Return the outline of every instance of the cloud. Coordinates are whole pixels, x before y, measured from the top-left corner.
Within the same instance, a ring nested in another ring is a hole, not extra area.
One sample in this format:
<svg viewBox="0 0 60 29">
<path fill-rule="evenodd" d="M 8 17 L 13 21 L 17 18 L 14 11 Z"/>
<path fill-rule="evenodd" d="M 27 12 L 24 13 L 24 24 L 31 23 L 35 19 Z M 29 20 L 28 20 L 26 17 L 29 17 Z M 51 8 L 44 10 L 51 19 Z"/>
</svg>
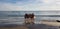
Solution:
<svg viewBox="0 0 60 29">
<path fill-rule="evenodd" d="M 55 0 L 0 0 L 1 1 L 0 4 L 0 11 L 40 11 L 53 10 L 58 10 L 56 9 L 60 7 L 57 6 L 56 8 L 56 5 Z"/>
</svg>

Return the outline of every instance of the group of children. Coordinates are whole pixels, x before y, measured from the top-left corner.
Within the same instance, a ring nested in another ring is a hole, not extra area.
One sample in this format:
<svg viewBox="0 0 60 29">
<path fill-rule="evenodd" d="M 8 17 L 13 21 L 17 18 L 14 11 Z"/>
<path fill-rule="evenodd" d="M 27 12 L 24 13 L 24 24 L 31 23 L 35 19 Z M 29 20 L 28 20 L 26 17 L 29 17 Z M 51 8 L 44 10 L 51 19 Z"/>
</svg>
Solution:
<svg viewBox="0 0 60 29">
<path fill-rule="evenodd" d="M 32 13 L 33 14 L 28 14 L 26 13 L 24 17 L 25 19 L 25 24 L 34 24 L 34 14 Z"/>
</svg>

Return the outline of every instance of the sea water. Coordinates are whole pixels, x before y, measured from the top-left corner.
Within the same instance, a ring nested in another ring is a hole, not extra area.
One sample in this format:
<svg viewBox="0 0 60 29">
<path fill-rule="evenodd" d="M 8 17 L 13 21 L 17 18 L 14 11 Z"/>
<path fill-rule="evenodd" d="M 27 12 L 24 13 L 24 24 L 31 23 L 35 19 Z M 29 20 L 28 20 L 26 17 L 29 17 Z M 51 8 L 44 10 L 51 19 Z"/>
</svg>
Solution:
<svg viewBox="0 0 60 29">
<path fill-rule="evenodd" d="M 23 24 L 25 19 L 23 18 L 25 17 L 0 17 L 0 24 Z M 35 23 L 41 23 L 41 20 L 59 20 L 60 18 L 60 17 L 35 17 L 37 18 L 33 18 L 35 19 Z"/>
<path fill-rule="evenodd" d="M 36 20 L 34 22 L 38 24 L 39 23 L 41 23 L 41 20 L 60 20 L 60 12 L 56 11 L 0 11 L 0 24 L 23 24 L 25 19 L 24 18 L 24 14 L 27 13 L 34 13 L 35 17 L 34 19 Z M 51 15 L 52 15 L 52 16 L 51 17 Z"/>
</svg>

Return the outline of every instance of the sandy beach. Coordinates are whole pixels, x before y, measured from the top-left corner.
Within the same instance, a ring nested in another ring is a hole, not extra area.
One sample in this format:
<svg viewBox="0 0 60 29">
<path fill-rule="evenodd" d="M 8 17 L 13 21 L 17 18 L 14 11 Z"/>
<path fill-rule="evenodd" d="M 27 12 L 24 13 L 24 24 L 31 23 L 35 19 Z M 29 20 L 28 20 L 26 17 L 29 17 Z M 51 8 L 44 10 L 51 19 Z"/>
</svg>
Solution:
<svg viewBox="0 0 60 29">
<path fill-rule="evenodd" d="M 0 24 L 0 29 L 60 29 L 60 23 L 58 22 L 54 22 L 50 21 L 50 23 L 47 19 L 46 21 L 39 21 L 41 22 L 37 24 L 35 23 L 36 24 L 31 24 L 27 26 L 28 25 L 20 24 Z"/>
<path fill-rule="evenodd" d="M 53 22 L 41 21 L 41 24 L 44 24 L 54 26 L 60 26 L 60 22 Z"/>
<path fill-rule="evenodd" d="M 60 29 L 59 26 L 54 26 L 53 24 L 55 23 L 48 22 L 44 22 L 44 24 L 37 24 L 27 25 L 29 26 L 25 25 L 15 25 L 13 24 L 4 26 L 0 26 L 0 29 Z M 50 23 L 50 24 L 49 25 L 49 23 Z"/>
<path fill-rule="evenodd" d="M 18 26 L 14 27 L 1 27 L 0 29 L 29 29 L 27 27 L 23 26 Z"/>
<path fill-rule="evenodd" d="M 1 25 L 0 23 L 0 29 L 28 29 L 28 27 L 23 25 L 11 24 L 5 24 Z"/>
</svg>

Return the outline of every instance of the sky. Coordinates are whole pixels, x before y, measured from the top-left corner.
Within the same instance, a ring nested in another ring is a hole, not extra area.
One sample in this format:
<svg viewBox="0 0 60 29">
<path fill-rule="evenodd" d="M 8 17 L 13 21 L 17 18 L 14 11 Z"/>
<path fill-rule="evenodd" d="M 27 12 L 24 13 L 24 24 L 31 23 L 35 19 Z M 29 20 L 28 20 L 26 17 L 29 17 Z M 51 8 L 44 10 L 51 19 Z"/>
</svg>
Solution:
<svg viewBox="0 0 60 29">
<path fill-rule="evenodd" d="M 0 11 L 48 11 L 53 10 L 51 11 L 56 10 L 57 11 L 58 10 L 59 12 L 60 8 L 60 0 L 0 0 Z"/>
</svg>

